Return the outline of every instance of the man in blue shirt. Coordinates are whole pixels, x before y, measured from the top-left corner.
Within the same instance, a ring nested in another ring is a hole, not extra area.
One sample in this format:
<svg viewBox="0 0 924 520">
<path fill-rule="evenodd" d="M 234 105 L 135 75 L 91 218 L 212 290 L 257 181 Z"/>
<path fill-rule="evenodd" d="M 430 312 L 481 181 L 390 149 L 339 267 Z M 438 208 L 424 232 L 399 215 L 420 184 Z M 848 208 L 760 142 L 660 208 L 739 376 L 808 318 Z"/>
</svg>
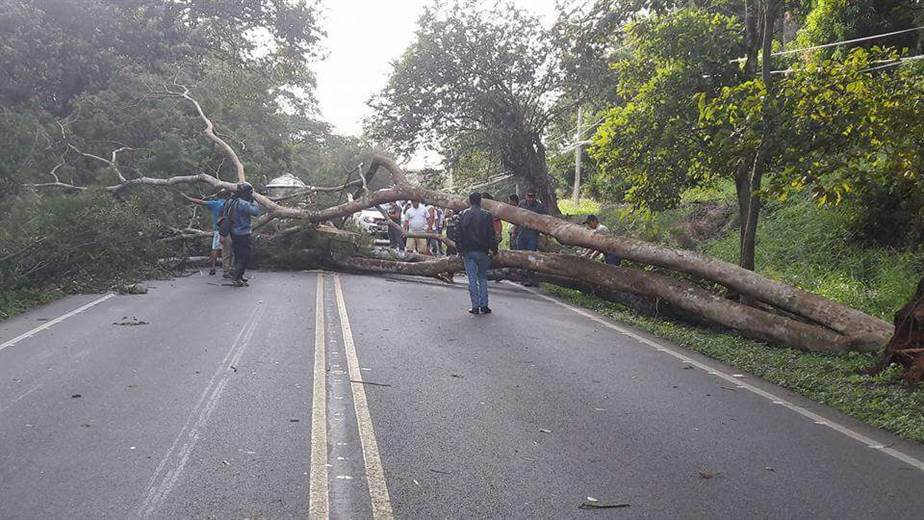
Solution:
<svg viewBox="0 0 924 520">
<path fill-rule="evenodd" d="M 249 183 L 244 182 L 237 184 L 237 191 L 227 204 L 231 205 L 226 212 L 231 219 L 231 229 L 230 234 L 234 256 L 234 266 L 231 273 L 232 283 L 236 286 L 247 286 L 247 279 L 243 277 L 252 255 L 252 244 L 251 237 L 252 233 L 251 218 L 260 214 L 260 205 L 253 200 L 253 188 Z"/>
<path fill-rule="evenodd" d="M 218 199 L 206 200 L 190 197 L 184 194 L 185 198 L 194 204 L 207 207 L 211 213 L 213 228 L 213 233 L 209 258 L 209 264 L 210 268 L 209 275 L 216 275 L 215 269 L 219 252 L 222 252 L 222 261 L 225 277 L 230 277 L 230 244 L 225 244 L 229 238 L 223 240 L 219 233 L 218 222 L 228 195 L 225 191 L 219 192 Z"/>
</svg>

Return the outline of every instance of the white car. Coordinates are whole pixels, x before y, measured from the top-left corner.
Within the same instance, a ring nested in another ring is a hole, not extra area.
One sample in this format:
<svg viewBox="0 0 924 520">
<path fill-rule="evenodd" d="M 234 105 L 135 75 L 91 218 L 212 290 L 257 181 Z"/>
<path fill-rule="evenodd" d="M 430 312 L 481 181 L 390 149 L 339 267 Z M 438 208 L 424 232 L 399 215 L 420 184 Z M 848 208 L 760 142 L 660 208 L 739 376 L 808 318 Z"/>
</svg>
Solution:
<svg viewBox="0 0 924 520">
<path fill-rule="evenodd" d="M 380 243 L 388 244 L 388 225 L 384 216 L 376 208 L 369 208 L 353 214 L 352 219 L 355 226 L 362 231 L 372 236 L 376 245 L 380 245 Z"/>
</svg>

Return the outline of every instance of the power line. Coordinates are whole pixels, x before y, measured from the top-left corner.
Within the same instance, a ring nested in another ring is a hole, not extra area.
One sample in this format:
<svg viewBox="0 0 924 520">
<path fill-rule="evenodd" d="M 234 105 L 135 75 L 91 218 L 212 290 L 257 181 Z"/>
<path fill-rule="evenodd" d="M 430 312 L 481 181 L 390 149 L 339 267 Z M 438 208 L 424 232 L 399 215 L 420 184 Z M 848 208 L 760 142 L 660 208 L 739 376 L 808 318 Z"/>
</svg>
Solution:
<svg viewBox="0 0 924 520">
<path fill-rule="evenodd" d="M 875 39 L 885 37 L 916 31 L 924 29 L 924 26 L 896 31 L 863 37 L 820 45 L 799 49 L 795 49 L 773 53 L 770 56 L 779 56 L 797 53 L 807 51 L 831 47 Z"/>
<path fill-rule="evenodd" d="M 924 54 L 900 58 L 894 60 L 879 60 L 871 62 L 873 63 L 884 63 L 884 64 L 860 70 L 859 72 L 867 72 L 886 68 L 896 66 L 908 61 L 912 61 L 920 59 L 924 59 Z M 787 74 L 795 71 L 791 68 L 786 68 L 788 69 L 776 70 L 769 72 L 772 74 Z"/>
<path fill-rule="evenodd" d="M 798 49 L 794 49 L 772 53 L 771 56 L 780 56 L 832 47 L 876 39 L 901 34 L 912 32 L 924 29 L 924 25 L 912 28 L 896 31 L 867 36 L 848 40 L 839 41 Z M 730 60 L 729 63 L 737 63 L 747 60 L 743 57 Z"/>
</svg>

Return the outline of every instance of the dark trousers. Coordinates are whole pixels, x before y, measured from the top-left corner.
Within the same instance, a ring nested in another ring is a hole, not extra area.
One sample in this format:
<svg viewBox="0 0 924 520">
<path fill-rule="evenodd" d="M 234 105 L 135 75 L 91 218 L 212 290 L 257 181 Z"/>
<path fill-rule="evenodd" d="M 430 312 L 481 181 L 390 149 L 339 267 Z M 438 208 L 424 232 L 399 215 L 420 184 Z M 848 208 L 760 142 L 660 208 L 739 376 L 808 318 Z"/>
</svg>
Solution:
<svg viewBox="0 0 924 520">
<path fill-rule="evenodd" d="M 405 241 L 401 231 L 397 229 L 392 226 L 388 226 L 388 232 L 389 242 L 390 246 L 402 251 L 405 249 Z"/>
<path fill-rule="evenodd" d="M 242 278 L 250 262 L 252 254 L 252 245 L 251 234 L 245 235 L 231 235 L 234 258 L 234 265 L 232 273 L 232 278 L 238 280 Z"/>
</svg>

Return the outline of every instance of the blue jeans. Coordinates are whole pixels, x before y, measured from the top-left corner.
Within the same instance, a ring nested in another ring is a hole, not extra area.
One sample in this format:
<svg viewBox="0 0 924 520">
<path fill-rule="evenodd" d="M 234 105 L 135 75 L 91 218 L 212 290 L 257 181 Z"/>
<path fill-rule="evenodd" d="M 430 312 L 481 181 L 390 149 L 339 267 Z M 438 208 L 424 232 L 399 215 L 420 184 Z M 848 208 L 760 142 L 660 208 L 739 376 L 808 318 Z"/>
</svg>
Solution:
<svg viewBox="0 0 924 520">
<path fill-rule="evenodd" d="M 534 231 L 527 231 L 521 230 L 518 234 L 517 249 L 528 251 L 538 251 L 538 233 Z"/>
<path fill-rule="evenodd" d="M 468 279 L 470 297 L 473 308 L 479 308 L 488 306 L 488 284 L 487 273 L 490 266 L 490 258 L 486 252 L 482 251 L 470 251 L 464 253 L 463 257 L 465 269 Z"/>
</svg>

